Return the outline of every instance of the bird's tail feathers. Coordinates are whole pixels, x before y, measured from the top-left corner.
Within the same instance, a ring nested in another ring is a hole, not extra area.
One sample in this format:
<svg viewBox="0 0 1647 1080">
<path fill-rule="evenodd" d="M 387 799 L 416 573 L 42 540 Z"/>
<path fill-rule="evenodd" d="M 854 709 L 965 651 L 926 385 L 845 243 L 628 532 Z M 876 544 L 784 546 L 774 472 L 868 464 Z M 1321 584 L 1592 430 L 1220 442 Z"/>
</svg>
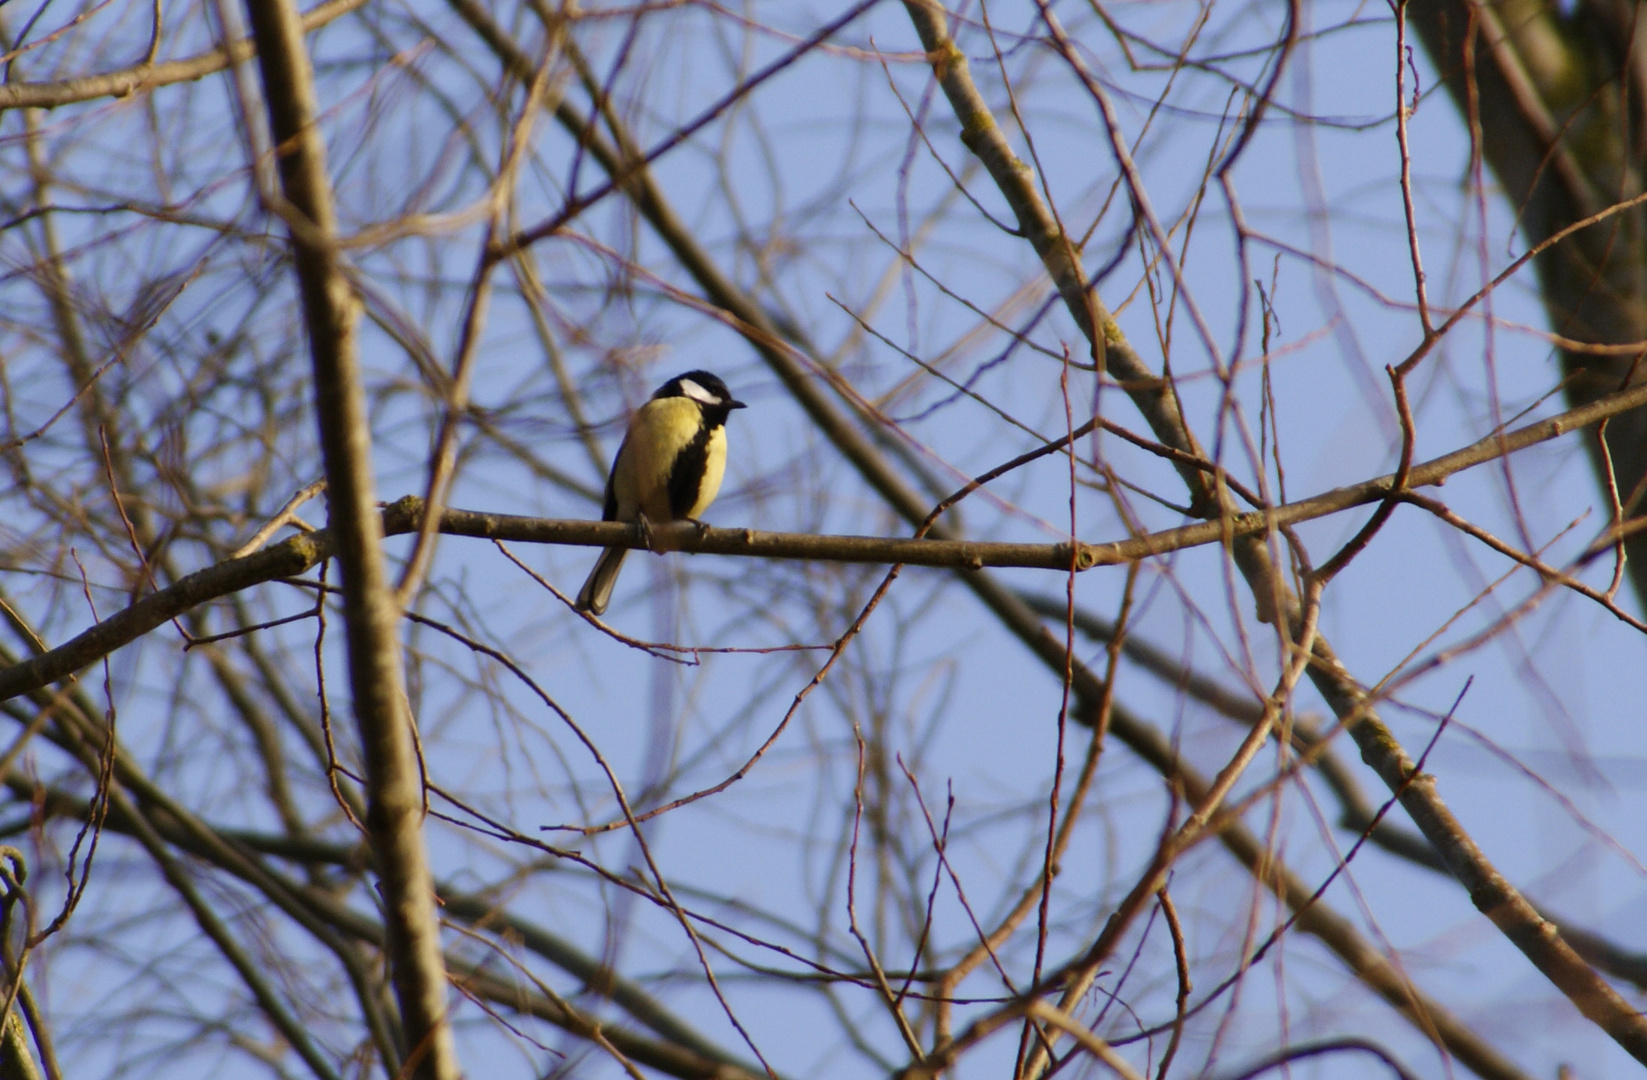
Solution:
<svg viewBox="0 0 1647 1080">
<path fill-rule="evenodd" d="M 576 610 L 599 615 L 606 611 L 619 572 L 629 549 L 625 547 L 611 547 L 603 550 L 580 591 L 575 604 Z"/>
</svg>

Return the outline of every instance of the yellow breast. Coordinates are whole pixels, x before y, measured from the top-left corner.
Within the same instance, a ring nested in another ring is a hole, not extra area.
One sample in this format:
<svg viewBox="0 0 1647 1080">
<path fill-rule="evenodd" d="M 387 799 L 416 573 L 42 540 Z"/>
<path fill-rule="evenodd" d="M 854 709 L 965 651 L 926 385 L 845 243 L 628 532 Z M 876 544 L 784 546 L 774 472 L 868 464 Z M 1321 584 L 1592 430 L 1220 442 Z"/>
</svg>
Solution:
<svg viewBox="0 0 1647 1080">
<path fill-rule="evenodd" d="M 727 439 L 722 425 L 709 432 L 701 451 L 701 466 L 696 465 L 691 447 L 701 428 L 701 412 L 698 403 L 686 398 L 667 398 L 650 400 L 632 417 L 614 472 L 617 519 L 631 521 L 642 511 L 650 522 L 668 522 L 676 519 L 670 500 L 671 471 L 680 459 L 693 474 L 702 469 L 695 500 L 679 516 L 697 518 L 710 504 L 718 492 L 724 473 Z"/>
</svg>

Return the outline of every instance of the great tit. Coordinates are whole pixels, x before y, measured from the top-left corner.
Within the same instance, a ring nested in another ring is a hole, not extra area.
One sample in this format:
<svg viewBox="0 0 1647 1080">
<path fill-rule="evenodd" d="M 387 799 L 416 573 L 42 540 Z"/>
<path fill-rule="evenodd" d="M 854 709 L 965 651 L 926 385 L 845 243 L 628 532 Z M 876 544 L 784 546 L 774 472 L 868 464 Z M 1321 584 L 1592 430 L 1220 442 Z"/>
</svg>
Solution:
<svg viewBox="0 0 1647 1080">
<path fill-rule="evenodd" d="M 723 478 L 727 448 L 724 425 L 732 410 L 746 406 L 733 398 L 721 378 L 705 371 L 691 371 L 665 382 L 632 417 L 607 479 L 603 519 L 648 524 L 687 520 L 695 522 L 716 497 Z M 577 596 L 575 609 L 599 615 L 607 609 L 614 584 L 629 548 L 605 547 Z"/>
</svg>

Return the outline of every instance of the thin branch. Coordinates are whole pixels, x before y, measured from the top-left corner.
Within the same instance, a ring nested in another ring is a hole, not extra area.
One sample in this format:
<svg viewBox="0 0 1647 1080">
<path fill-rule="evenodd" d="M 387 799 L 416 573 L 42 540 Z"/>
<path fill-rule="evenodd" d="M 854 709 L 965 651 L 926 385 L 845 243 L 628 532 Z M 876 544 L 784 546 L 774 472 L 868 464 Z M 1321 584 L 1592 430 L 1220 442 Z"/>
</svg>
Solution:
<svg viewBox="0 0 1647 1080">
<path fill-rule="evenodd" d="M 242 38 L 216 49 L 185 59 L 156 64 L 147 62 L 117 71 L 50 82 L 7 82 L 0 85 L 0 110 L 23 108 L 51 109 L 79 102 L 104 98 L 123 98 L 161 86 L 197 80 L 251 59 L 257 52 L 253 38 Z M 365 4 L 367 0 L 331 0 L 302 13 L 302 32 L 310 33 Z"/>
<path fill-rule="evenodd" d="M 1167 885 L 1162 885 L 1157 895 L 1172 941 L 1177 979 L 1177 992 L 1175 1004 L 1175 1015 L 1167 1048 L 1163 1053 L 1157 1072 L 1157 1080 L 1167 1080 L 1168 1072 L 1180 1043 L 1184 1027 L 1188 998 L 1192 988 L 1182 927 L 1174 904 L 1171 899 Z"/>
<path fill-rule="evenodd" d="M 167 882 L 189 909 L 201 930 L 239 975 L 263 1013 L 320 1080 L 342 1080 L 342 1076 L 315 1046 L 301 1020 L 292 1014 L 268 979 L 262 966 L 248 953 L 234 933 L 210 907 L 178 860 L 173 857 L 153 828 L 122 791 L 113 795 L 118 814 L 130 825 L 131 832 L 152 858 Z"/>
</svg>

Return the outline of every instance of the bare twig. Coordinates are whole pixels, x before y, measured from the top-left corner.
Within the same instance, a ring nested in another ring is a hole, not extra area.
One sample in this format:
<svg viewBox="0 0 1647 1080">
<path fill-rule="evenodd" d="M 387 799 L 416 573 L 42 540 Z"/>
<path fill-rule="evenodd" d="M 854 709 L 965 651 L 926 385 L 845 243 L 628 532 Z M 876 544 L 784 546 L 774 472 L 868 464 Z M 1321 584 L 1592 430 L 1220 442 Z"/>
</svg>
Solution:
<svg viewBox="0 0 1647 1080">
<path fill-rule="evenodd" d="M 290 524 L 308 533 L 314 529 L 295 515 L 298 509 L 325 489 L 327 480 L 320 478 L 300 489 L 284 504 L 274 517 L 256 531 L 246 543 L 231 553 L 229 559 L 242 558 L 259 550 L 285 525 Z"/>
</svg>

